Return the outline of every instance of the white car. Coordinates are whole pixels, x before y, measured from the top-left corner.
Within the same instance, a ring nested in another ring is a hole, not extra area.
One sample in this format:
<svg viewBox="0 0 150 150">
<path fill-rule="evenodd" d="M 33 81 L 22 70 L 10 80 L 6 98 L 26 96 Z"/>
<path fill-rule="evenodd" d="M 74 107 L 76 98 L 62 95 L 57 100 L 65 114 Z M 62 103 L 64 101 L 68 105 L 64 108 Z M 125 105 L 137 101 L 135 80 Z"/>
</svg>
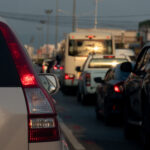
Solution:
<svg viewBox="0 0 150 150">
<path fill-rule="evenodd" d="M 131 49 L 116 49 L 116 55 L 119 56 L 124 56 L 128 58 L 130 62 L 131 61 L 135 61 L 136 59 L 135 52 Z"/>
<path fill-rule="evenodd" d="M 99 77 L 104 78 L 105 74 L 109 68 L 115 67 L 118 64 L 129 60 L 124 56 L 116 56 L 118 57 L 112 56 L 104 56 L 97 54 L 90 54 L 86 60 L 82 68 L 78 67 L 76 69 L 79 73 L 81 70 L 81 72 L 78 83 L 77 99 L 79 102 L 80 100 L 82 104 L 84 104 L 88 101 L 87 100 L 95 101 L 96 98 L 94 97 L 96 92 L 96 88 L 98 83 L 97 84 L 94 80 L 94 78 Z"/>
<path fill-rule="evenodd" d="M 39 78 L 33 69 L 31 61 L 28 56 L 25 49 L 20 43 L 11 29 L 4 20 L 0 17 L 0 48 L 1 54 L 0 64 L 1 68 L 0 81 L 0 150 L 51 150 L 64 150 L 63 145 L 61 141 L 61 134 L 58 123 L 57 116 L 54 105 L 53 100 L 49 93 L 53 93 L 58 89 L 56 79 L 53 75 L 44 75 Z"/>
</svg>

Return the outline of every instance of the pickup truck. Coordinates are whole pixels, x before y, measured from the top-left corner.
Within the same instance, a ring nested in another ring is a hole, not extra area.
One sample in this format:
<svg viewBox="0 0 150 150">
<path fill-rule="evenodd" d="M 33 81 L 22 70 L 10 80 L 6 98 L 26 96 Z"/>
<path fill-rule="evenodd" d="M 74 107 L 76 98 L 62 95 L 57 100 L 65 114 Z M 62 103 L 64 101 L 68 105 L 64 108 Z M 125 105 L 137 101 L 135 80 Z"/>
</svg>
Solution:
<svg viewBox="0 0 150 150">
<path fill-rule="evenodd" d="M 96 100 L 96 88 L 98 84 L 94 80 L 94 78 L 99 77 L 104 78 L 105 74 L 109 68 L 113 68 L 114 67 L 118 64 L 123 62 L 128 61 L 126 57 L 124 56 L 116 56 L 118 57 L 108 55 L 104 56 L 105 55 L 95 54 L 89 54 L 89 55 L 86 60 L 82 67 L 83 68 L 78 67 L 77 66 L 76 71 L 81 72 L 78 83 L 77 98 L 77 100 L 81 102 L 81 104 L 86 104 L 89 100 L 89 102 L 93 101 L 94 103 Z"/>
</svg>

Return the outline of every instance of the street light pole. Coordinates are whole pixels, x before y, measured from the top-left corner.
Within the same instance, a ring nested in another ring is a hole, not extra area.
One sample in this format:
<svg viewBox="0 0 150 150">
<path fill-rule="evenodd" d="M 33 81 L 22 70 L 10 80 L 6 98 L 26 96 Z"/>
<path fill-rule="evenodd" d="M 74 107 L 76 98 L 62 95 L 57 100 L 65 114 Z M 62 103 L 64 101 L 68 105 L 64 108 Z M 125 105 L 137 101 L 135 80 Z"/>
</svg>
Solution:
<svg viewBox="0 0 150 150">
<path fill-rule="evenodd" d="M 57 46 L 58 38 L 58 0 L 56 0 L 56 23 L 55 30 L 56 28 L 55 35 L 55 50 L 57 50 Z"/>
<path fill-rule="evenodd" d="M 42 39 L 41 37 L 42 41 L 42 43 L 43 45 L 45 41 L 44 38 L 45 40 L 44 35 L 44 27 L 43 27 L 46 22 L 47 21 L 41 20 L 40 22 L 43 29 L 42 34 Z"/>
<path fill-rule="evenodd" d="M 95 9 L 95 18 L 94 27 L 96 30 L 97 26 L 97 17 L 98 5 L 98 0 L 96 0 Z"/>
<path fill-rule="evenodd" d="M 39 39 L 38 44 L 38 48 L 40 48 L 41 44 L 41 43 L 42 39 L 41 41 L 42 37 L 41 35 L 42 29 L 42 27 L 40 26 L 38 26 L 37 29 L 39 33 Z"/>
<path fill-rule="evenodd" d="M 76 0 L 73 0 L 73 12 L 72 25 L 72 31 L 74 32 L 76 28 Z"/>
<path fill-rule="evenodd" d="M 48 17 L 47 22 L 47 36 L 46 40 L 47 48 L 47 53 L 46 51 L 48 57 L 48 49 L 49 37 L 49 33 L 50 19 L 50 15 L 52 12 L 52 10 L 48 10 L 50 9 L 46 10 L 45 9 L 45 13 L 46 13 Z"/>
</svg>

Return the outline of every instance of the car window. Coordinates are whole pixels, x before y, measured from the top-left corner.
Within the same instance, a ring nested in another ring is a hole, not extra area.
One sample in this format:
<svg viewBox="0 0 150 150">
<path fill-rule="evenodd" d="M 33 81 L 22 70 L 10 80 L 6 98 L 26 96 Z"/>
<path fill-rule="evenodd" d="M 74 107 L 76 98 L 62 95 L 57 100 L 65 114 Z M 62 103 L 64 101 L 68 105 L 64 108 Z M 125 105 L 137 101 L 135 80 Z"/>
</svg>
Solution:
<svg viewBox="0 0 150 150">
<path fill-rule="evenodd" d="M 150 48 L 149 48 L 145 50 L 139 61 L 137 59 L 137 66 L 136 70 L 137 72 L 140 71 L 144 71 L 145 70 L 145 66 L 150 60 Z"/>
<path fill-rule="evenodd" d="M 126 62 L 127 60 L 128 59 L 120 58 L 114 58 L 110 59 L 98 58 L 92 58 L 89 63 L 88 68 L 110 68 L 114 67 L 118 64 L 123 63 L 121 62 Z"/>
<path fill-rule="evenodd" d="M 150 60 L 150 48 L 149 48 L 146 53 L 144 58 L 143 63 L 141 70 L 142 71 L 146 70 L 145 69 L 146 64 L 148 64 Z"/>
<path fill-rule="evenodd" d="M 114 79 L 117 80 L 126 80 L 130 73 L 131 72 L 128 72 L 122 71 L 120 67 L 121 67 L 121 64 L 117 65 L 117 67 L 115 68 L 114 75 Z"/>
<path fill-rule="evenodd" d="M 112 80 L 114 77 L 114 69 L 109 69 L 106 73 L 104 79 L 106 81 Z"/>
</svg>

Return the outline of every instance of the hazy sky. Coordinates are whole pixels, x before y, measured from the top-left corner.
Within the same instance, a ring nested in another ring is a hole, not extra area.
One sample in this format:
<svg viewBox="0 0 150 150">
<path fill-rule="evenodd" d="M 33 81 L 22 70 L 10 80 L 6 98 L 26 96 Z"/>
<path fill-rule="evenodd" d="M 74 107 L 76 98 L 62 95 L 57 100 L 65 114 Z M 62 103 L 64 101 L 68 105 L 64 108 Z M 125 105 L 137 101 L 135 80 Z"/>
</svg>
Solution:
<svg viewBox="0 0 150 150">
<path fill-rule="evenodd" d="M 98 17 L 99 15 L 98 23 L 98 27 L 103 26 L 126 28 L 136 29 L 139 21 L 142 21 L 146 19 L 150 19 L 150 0 L 99 0 L 98 5 Z M 40 14 L 45 15 L 44 11 L 47 9 L 52 9 L 53 11 L 52 16 L 55 16 L 56 4 L 56 0 L 0 0 L 0 12 L 14 12 L 19 13 Z M 34 37 L 36 43 L 40 40 L 44 40 L 46 35 L 46 25 L 44 26 L 43 24 L 43 31 L 39 31 L 38 32 L 37 27 L 42 26 L 38 23 L 34 23 L 22 21 L 7 19 L 7 20 L 13 27 L 18 33 L 20 37 L 24 43 L 28 43 L 30 41 L 31 37 Z M 94 18 L 91 20 L 85 16 L 94 16 L 95 5 L 95 0 L 76 0 L 76 11 L 78 23 L 77 23 L 79 27 L 92 27 L 94 22 Z M 58 0 L 59 2 L 59 7 L 63 12 L 64 13 L 59 13 L 59 15 L 66 15 L 71 17 L 61 17 L 60 19 L 59 32 L 59 40 L 63 38 L 63 34 L 72 30 L 72 27 L 71 20 L 73 0 Z M 54 23 L 50 27 L 50 39 L 51 43 L 54 43 L 55 35 L 55 28 Z M 79 18 L 82 16 L 84 18 Z M 92 23 L 89 23 L 90 20 Z"/>
</svg>

